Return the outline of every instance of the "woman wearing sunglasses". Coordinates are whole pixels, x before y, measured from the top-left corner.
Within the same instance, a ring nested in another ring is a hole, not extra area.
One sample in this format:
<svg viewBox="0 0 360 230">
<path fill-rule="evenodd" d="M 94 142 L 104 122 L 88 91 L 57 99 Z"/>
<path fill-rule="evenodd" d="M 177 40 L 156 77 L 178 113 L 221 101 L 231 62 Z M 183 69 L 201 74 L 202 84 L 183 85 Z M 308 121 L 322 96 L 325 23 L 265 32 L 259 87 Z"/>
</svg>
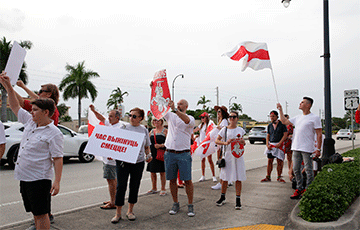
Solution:
<svg viewBox="0 0 360 230">
<path fill-rule="evenodd" d="M 242 128 L 237 126 L 238 120 L 238 112 L 231 111 L 229 117 L 229 125 L 221 129 L 215 143 L 219 145 L 224 146 L 224 151 L 225 167 L 221 168 L 220 177 L 222 180 L 221 195 L 220 199 L 216 203 L 216 205 L 221 206 L 225 203 L 225 196 L 228 184 L 228 181 L 235 181 L 236 195 L 236 204 L 235 209 L 240 211 L 241 207 L 240 196 L 241 194 L 242 182 L 246 180 L 246 172 L 244 160 L 242 156 L 244 149 L 245 142 L 242 138 L 245 132 Z"/>
<path fill-rule="evenodd" d="M 145 134 L 144 138 L 136 164 L 133 164 L 117 160 L 116 159 L 117 179 L 117 187 L 115 203 L 116 207 L 116 215 L 111 219 L 111 223 L 118 223 L 121 219 L 121 215 L 122 207 L 125 201 L 125 195 L 129 178 L 130 177 L 129 187 L 128 206 L 128 210 L 126 216 L 130 221 L 134 221 L 136 218 L 133 210 L 135 203 L 137 203 L 140 184 L 144 168 L 145 162 L 149 162 L 153 159 L 150 154 L 150 142 L 148 130 L 143 126 L 139 124 L 144 118 L 144 110 L 137 108 L 133 108 L 135 109 L 130 110 L 130 123 L 121 128 L 131 131 Z"/>
</svg>

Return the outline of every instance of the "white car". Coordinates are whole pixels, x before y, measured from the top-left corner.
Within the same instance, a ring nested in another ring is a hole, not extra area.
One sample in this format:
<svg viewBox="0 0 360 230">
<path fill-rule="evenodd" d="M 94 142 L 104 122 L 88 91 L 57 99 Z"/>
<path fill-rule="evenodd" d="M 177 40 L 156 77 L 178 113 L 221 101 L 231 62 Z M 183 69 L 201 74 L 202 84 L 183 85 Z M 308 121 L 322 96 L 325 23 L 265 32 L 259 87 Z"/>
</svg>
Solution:
<svg viewBox="0 0 360 230">
<path fill-rule="evenodd" d="M 250 130 L 248 139 L 251 145 L 252 144 L 254 144 L 256 140 L 257 141 L 261 142 L 266 143 L 267 131 L 267 126 L 255 126 Z"/>
<path fill-rule="evenodd" d="M 341 129 L 337 132 L 336 137 L 336 139 L 339 140 L 339 139 L 343 139 L 345 138 L 350 140 L 351 139 L 355 139 L 356 135 L 349 129 Z"/>
<path fill-rule="evenodd" d="M 68 159 L 74 157 L 79 158 L 80 162 L 87 163 L 92 162 L 95 158 L 93 155 L 82 152 L 85 148 L 88 141 L 87 135 L 80 134 L 75 132 L 64 126 L 58 124 L 57 128 L 58 127 L 64 136 L 64 159 Z M 1 160 L 1 165 L 8 163 L 11 168 L 14 168 L 18 153 L 18 151 L 22 136 L 24 128 L 23 124 L 18 122 L 6 122 L 2 124 L 4 124 L 6 139 L 6 143 L 5 152 Z"/>
</svg>

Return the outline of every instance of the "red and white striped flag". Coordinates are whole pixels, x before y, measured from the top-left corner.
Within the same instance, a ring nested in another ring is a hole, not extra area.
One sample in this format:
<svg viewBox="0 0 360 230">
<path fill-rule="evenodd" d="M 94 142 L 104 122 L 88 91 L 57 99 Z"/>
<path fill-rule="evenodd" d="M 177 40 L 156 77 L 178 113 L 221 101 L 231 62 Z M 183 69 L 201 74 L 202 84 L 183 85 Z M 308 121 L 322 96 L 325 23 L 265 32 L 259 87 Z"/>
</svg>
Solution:
<svg viewBox="0 0 360 230">
<path fill-rule="evenodd" d="M 249 67 L 255 70 L 260 70 L 265 68 L 269 68 L 272 69 L 269 55 L 267 45 L 266 43 L 256 43 L 248 41 L 239 44 L 232 50 L 231 51 L 224 54 L 221 56 L 227 56 L 231 58 L 232 60 L 239 61 L 243 59 L 242 71 L 243 71 L 248 67 Z"/>
<path fill-rule="evenodd" d="M 92 109 L 88 109 L 88 136 L 90 137 L 96 125 L 103 125 L 105 124 L 99 121 L 101 120 L 98 120 L 96 116 L 91 110 Z"/>
</svg>

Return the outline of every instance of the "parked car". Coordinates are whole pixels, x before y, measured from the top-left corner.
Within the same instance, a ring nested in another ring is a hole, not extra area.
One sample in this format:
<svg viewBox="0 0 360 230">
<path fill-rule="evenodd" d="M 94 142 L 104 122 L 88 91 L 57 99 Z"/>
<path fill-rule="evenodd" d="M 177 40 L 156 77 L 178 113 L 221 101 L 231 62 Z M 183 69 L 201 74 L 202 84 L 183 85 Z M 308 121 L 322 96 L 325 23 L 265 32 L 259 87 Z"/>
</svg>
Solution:
<svg viewBox="0 0 360 230">
<path fill-rule="evenodd" d="M 266 143 L 267 130 L 267 126 L 255 126 L 250 130 L 248 139 L 249 139 L 250 144 L 254 144 L 256 140 L 264 143 Z"/>
<path fill-rule="evenodd" d="M 346 138 L 350 140 L 351 139 L 355 139 L 356 137 L 356 136 L 353 132 L 352 133 L 350 129 L 341 129 L 337 132 L 336 137 L 337 140 Z"/>
<path fill-rule="evenodd" d="M 81 125 L 78 130 L 78 133 L 84 134 L 88 134 L 88 125 Z"/>
<path fill-rule="evenodd" d="M 92 162 L 95 157 L 90 154 L 84 153 L 84 150 L 88 141 L 87 135 L 79 134 L 64 126 L 58 124 L 57 128 L 58 127 L 64 136 L 64 159 L 75 158 L 79 158 L 80 162 L 87 163 Z M 22 136 L 24 128 L 23 124 L 18 122 L 5 122 L 4 124 L 6 139 L 6 143 L 5 152 L 1 160 L 1 165 L 8 163 L 11 168 L 14 168 L 17 157 Z"/>
</svg>

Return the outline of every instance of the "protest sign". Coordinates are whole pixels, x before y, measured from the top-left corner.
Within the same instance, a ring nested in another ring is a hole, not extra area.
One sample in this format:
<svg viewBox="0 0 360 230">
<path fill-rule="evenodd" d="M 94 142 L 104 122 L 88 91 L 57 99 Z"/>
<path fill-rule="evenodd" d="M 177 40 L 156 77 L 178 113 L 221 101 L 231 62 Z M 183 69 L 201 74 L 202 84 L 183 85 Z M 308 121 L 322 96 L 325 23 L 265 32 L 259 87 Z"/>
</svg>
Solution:
<svg viewBox="0 0 360 230">
<path fill-rule="evenodd" d="M 8 59 L 4 72 L 6 72 L 10 79 L 10 81 L 12 85 L 15 85 L 19 77 L 20 72 L 25 58 L 26 52 L 15 40 L 14 42 Z"/>
<path fill-rule="evenodd" d="M 160 119 L 167 113 L 170 109 L 169 103 L 171 99 L 166 74 L 166 69 L 156 72 L 153 81 L 151 95 L 150 105 L 150 109 L 155 118 Z"/>
<path fill-rule="evenodd" d="M 92 135 L 90 137 L 84 152 L 98 156 L 108 157 L 130 163 L 136 163 L 142 144 L 144 140 L 144 133 L 140 133 L 127 130 L 123 129 L 113 129 L 115 128 L 99 125 L 97 125 L 93 131 Z"/>
</svg>

